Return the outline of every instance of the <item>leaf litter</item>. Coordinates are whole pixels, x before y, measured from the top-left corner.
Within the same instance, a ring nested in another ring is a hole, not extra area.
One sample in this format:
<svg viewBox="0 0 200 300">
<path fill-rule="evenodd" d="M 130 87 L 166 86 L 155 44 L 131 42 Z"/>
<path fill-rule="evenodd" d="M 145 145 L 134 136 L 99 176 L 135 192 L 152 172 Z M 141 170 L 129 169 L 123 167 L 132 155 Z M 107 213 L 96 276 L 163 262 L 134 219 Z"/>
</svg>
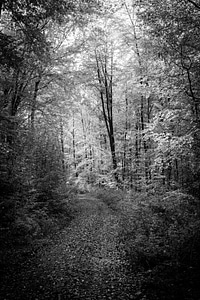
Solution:
<svg viewBox="0 0 200 300">
<path fill-rule="evenodd" d="M 49 299 L 58 299 L 62 300 L 66 299 L 83 299 L 87 300 L 104 299 L 113 300 L 122 299 L 135 299 L 131 293 L 132 287 L 132 283 L 131 276 L 127 274 L 126 265 L 123 253 L 123 249 L 119 242 L 119 237 L 120 227 L 119 216 L 98 199 L 85 196 L 78 197 L 82 207 L 79 213 L 69 226 L 63 230 L 43 247 L 29 257 L 29 259 L 24 261 L 22 265 L 7 275 L 7 281 L 4 277 L 3 286 L 0 291 L 0 297 L 2 294 L 4 300 L 16 299 L 32 299 L 36 300 Z"/>
</svg>

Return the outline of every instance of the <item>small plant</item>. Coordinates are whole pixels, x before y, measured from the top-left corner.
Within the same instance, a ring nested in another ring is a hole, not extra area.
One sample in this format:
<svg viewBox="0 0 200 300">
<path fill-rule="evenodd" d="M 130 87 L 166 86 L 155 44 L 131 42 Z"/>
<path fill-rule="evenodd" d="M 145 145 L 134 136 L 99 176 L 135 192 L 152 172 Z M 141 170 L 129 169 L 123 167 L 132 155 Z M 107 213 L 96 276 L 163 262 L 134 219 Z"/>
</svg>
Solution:
<svg viewBox="0 0 200 300">
<path fill-rule="evenodd" d="M 98 198 L 104 202 L 107 206 L 114 210 L 116 210 L 118 206 L 118 203 L 123 200 L 124 196 L 125 196 L 123 191 L 112 188 L 100 188 L 95 190 L 94 196 Z"/>
<path fill-rule="evenodd" d="M 199 258 L 200 240 L 200 232 L 199 211 L 198 204 L 194 198 L 189 195 L 176 191 L 157 195 L 155 194 L 150 196 L 139 194 L 128 196 L 118 203 L 118 207 L 121 211 L 121 233 L 120 238 L 121 242 L 124 246 L 127 261 L 136 277 L 142 272 L 143 276 L 140 276 L 140 281 L 142 288 L 146 289 L 150 294 L 150 298 L 154 296 L 157 299 L 158 292 L 155 293 L 155 289 L 159 289 L 164 293 L 159 295 L 160 299 L 169 299 L 176 293 L 175 284 L 183 284 L 182 288 L 185 289 L 184 285 L 189 288 L 188 280 L 185 275 L 193 269 L 197 269 L 198 273 Z M 181 282 L 185 283 L 176 283 L 176 281 Z"/>
</svg>

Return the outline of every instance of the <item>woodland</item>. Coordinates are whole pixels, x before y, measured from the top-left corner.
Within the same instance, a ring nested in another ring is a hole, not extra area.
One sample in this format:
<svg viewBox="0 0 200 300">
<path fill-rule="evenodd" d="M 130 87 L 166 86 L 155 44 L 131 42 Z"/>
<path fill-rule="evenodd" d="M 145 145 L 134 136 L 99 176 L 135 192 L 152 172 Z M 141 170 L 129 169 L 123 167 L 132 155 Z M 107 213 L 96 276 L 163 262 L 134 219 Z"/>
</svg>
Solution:
<svg viewBox="0 0 200 300">
<path fill-rule="evenodd" d="M 200 294 L 200 132 L 200 0 L 45 0 L 0 0 L 0 245 L 0 274 L 3 279 L 0 288 L 0 298 L 7 300 L 14 299 L 52 299 L 167 300 L 200 300 Z"/>
</svg>

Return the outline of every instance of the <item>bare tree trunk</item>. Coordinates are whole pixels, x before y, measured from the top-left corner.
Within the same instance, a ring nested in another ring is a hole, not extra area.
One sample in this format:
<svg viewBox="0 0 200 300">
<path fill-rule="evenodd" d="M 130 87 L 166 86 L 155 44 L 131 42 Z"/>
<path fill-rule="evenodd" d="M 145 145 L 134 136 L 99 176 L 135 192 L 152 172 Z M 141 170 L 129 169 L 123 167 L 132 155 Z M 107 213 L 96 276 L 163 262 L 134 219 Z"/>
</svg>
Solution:
<svg viewBox="0 0 200 300">
<path fill-rule="evenodd" d="M 135 191 L 136 191 L 140 190 L 139 183 L 140 178 L 138 174 L 138 173 L 140 169 L 140 142 L 139 129 L 138 122 L 136 119 L 135 129 L 136 133 L 135 138 L 135 164 L 136 168 L 135 177 Z"/>
<path fill-rule="evenodd" d="M 34 91 L 33 100 L 32 98 L 31 114 L 30 118 L 31 120 L 31 127 L 32 131 L 34 131 L 35 115 L 36 108 L 37 98 L 39 87 L 39 83 L 40 85 L 41 78 L 39 78 L 35 83 Z"/>
<path fill-rule="evenodd" d="M 125 124 L 124 141 L 124 149 L 123 153 L 122 168 L 122 180 L 124 181 L 126 179 L 127 169 L 127 140 L 128 124 L 128 99 L 127 94 L 125 99 L 126 111 L 126 117 Z"/>
<path fill-rule="evenodd" d="M 96 59 L 97 71 L 98 79 L 100 87 L 100 95 L 104 120 L 105 122 L 108 135 L 110 146 L 112 160 L 112 164 L 115 178 L 117 183 L 118 181 L 119 183 L 119 179 L 117 171 L 117 163 L 115 145 L 114 129 L 113 122 L 113 94 L 112 90 L 113 80 L 113 62 L 111 57 L 111 72 L 112 73 L 108 74 L 107 67 L 107 58 L 106 56 L 104 63 L 102 60 L 102 56 L 96 52 Z"/>
<path fill-rule="evenodd" d="M 75 125 L 74 114 L 73 117 L 73 122 L 72 137 L 72 143 L 73 159 L 74 169 L 76 170 L 77 165 L 76 164 L 76 148 L 75 133 Z M 76 177 L 78 177 L 77 171 L 76 173 Z"/>
<path fill-rule="evenodd" d="M 141 140 L 142 145 L 143 143 L 144 157 L 145 160 L 144 165 L 144 175 L 146 183 L 148 183 L 149 173 L 149 167 L 147 155 L 147 151 L 148 149 L 144 134 L 145 124 L 145 119 L 144 104 L 145 99 L 143 94 L 141 94 L 140 99 L 140 126 L 138 126 L 138 128 L 141 132 L 141 137 L 139 137 Z M 135 25 L 134 20 L 125 1 L 124 0 L 124 4 L 129 18 L 132 25 L 134 39 L 135 45 L 135 50 L 138 62 L 140 73 L 140 82 L 141 88 L 143 88 L 145 83 L 144 80 L 144 64 L 143 64 L 141 55 L 138 42 L 138 37 Z M 136 148 L 137 156 L 139 156 L 139 152 Z M 140 157 L 141 155 L 143 153 L 140 153 Z M 142 164 L 142 160 L 140 163 Z"/>
<path fill-rule="evenodd" d="M 86 162 L 86 166 L 88 165 L 87 161 L 88 157 L 87 150 L 87 135 L 85 126 L 84 122 L 83 113 L 81 109 L 81 120 L 83 133 L 84 141 L 85 155 Z"/>
<path fill-rule="evenodd" d="M 65 170 L 65 156 L 64 141 L 64 134 L 63 125 L 63 121 L 61 117 L 60 120 L 60 137 L 61 149 L 62 159 L 61 157 L 62 161 L 62 168 L 64 172 Z"/>
<path fill-rule="evenodd" d="M 3 5 L 5 1 L 6 0 L 0 0 L 0 19 L 2 14 Z"/>
</svg>

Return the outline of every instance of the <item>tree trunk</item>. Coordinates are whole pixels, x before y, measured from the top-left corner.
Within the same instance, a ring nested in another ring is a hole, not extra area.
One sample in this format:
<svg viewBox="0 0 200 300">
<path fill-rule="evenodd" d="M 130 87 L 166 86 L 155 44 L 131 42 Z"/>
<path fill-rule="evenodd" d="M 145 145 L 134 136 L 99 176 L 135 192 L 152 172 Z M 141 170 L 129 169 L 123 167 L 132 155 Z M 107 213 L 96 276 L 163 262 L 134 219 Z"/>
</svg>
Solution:
<svg viewBox="0 0 200 300">
<path fill-rule="evenodd" d="M 75 133 L 75 125 L 74 114 L 73 116 L 73 122 L 72 137 L 72 144 L 73 158 L 74 168 L 76 171 L 76 165 L 77 167 L 76 162 L 76 150 L 75 146 L 76 148 Z M 78 177 L 77 171 L 76 173 L 76 177 Z"/>
<path fill-rule="evenodd" d="M 113 124 L 113 96 L 112 89 L 113 81 L 112 83 L 113 77 L 113 72 L 112 67 L 113 69 L 112 63 L 113 65 L 112 57 L 111 60 L 111 74 L 108 74 L 107 67 L 107 59 L 106 57 L 104 64 L 102 61 L 101 53 L 99 56 L 95 52 L 96 56 L 97 73 L 100 89 L 100 95 L 102 107 L 103 115 L 109 139 L 112 161 L 112 165 L 116 182 L 119 183 L 119 179 L 117 171 L 117 163 L 115 145 L 114 129 Z"/>
<path fill-rule="evenodd" d="M 3 5 L 5 1 L 6 0 L 0 0 L 0 19 L 2 14 Z"/>
<path fill-rule="evenodd" d="M 122 180 L 124 181 L 126 177 L 127 169 L 126 171 L 127 163 L 127 140 L 128 124 L 128 99 L 127 94 L 125 99 L 126 107 L 126 118 L 125 125 L 124 142 L 124 148 L 122 164 Z"/>
<path fill-rule="evenodd" d="M 60 120 L 60 138 L 61 148 L 61 152 L 62 158 L 61 156 L 62 162 L 62 167 L 64 173 L 65 170 L 65 156 L 64 141 L 64 137 L 63 122 L 61 117 Z"/>
<path fill-rule="evenodd" d="M 40 80 L 41 80 L 40 78 L 35 82 L 34 93 L 32 102 L 31 111 L 31 117 L 30 115 L 31 123 L 31 130 L 34 131 L 35 114 L 36 108 L 37 96 L 39 88 Z"/>
</svg>

